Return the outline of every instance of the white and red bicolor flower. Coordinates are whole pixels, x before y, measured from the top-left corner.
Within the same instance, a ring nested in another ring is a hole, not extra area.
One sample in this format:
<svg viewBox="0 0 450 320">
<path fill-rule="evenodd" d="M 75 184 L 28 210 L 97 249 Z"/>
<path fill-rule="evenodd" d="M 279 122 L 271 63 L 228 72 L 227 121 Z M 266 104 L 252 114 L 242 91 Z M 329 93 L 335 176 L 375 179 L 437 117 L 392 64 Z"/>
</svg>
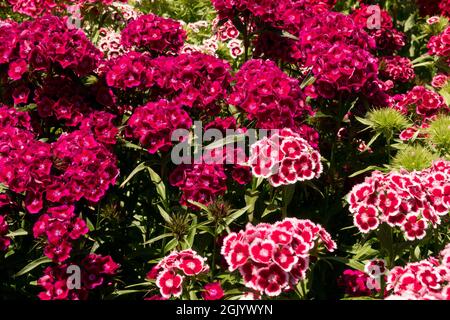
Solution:
<svg viewBox="0 0 450 320">
<path fill-rule="evenodd" d="M 240 273 L 242 276 L 246 287 L 254 290 L 258 290 L 256 283 L 258 276 L 258 274 L 259 268 L 252 263 L 247 263 L 245 264 L 239 268 Z"/>
<path fill-rule="evenodd" d="M 238 269 L 243 279 L 245 286 L 266 295 L 275 296 L 282 292 L 292 290 L 300 280 L 306 278 L 306 272 L 309 267 L 309 257 L 311 249 L 320 244 L 325 246 L 328 251 L 333 251 L 336 247 L 336 243 L 332 240 L 330 235 L 323 227 L 308 220 L 302 220 L 295 218 L 287 218 L 274 224 L 262 223 L 256 225 L 248 224 L 244 230 L 231 234 L 224 239 L 221 252 L 228 264 L 230 272 Z"/>
<path fill-rule="evenodd" d="M 400 203 L 399 195 L 392 191 L 388 191 L 379 195 L 379 208 L 380 208 L 383 215 L 387 216 L 398 213 L 399 211 L 400 206 L 401 202 Z"/>
<path fill-rule="evenodd" d="M 417 215 L 412 213 L 413 214 L 408 214 L 405 219 L 405 221 L 402 227 L 402 229 L 404 232 L 407 239 L 412 241 L 418 239 L 420 239 L 419 240 L 424 238 L 426 234 L 427 223 L 423 219 L 419 219 Z"/>
<path fill-rule="evenodd" d="M 307 154 L 303 154 L 298 158 L 297 158 L 293 164 L 294 169 L 297 175 L 297 180 L 300 181 L 310 180 L 314 178 L 316 176 L 316 172 L 314 171 L 315 167 L 315 163 L 312 158 L 308 155 Z"/>
<path fill-rule="evenodd" d="M 379 225 L 379 220 L 377 216 L 377 210 L 375 206 L 370 205 L 364 206 L 366 205 L 361 205 L 356 211 L 354 218 L 354 224 L 359 228 L 362 233 L 368 233 L 369 231 L 377 229 Z"/>
<path fill-rule="evenodd" d="M 183 257 L 178 261 L 176 267 L 183 271 L 186 276 L 192 276 L 200 274 L 203 271 L 204 267 L 204 263 L 203 258 L 200 257 L 195 255 L 184 257 Z"/>
<path fill-rule="evenodd" d="M 288 232 L 280 228 L 276 228 L 271 232 L 269 237 L 275 244 L 280 245 L 287 245 L 291 243 L 292 239 L 292 235 Z"/>
<path fill-rule="evenodd" d="M 273 254 L 275 250 L 275 246 L 276 246 L 274 242 L 270 240 L 265 240 L 261 241 L 256 241 L 250 245 L 249 250 L 250 256 L 252 260 L 258 263 L 267 264 L 271 261 L 272 257 Z"/>
<path fill-rule="evenodd" d="M 280 295 L 282 291 L 288 284 L 288 274 L 275 264 L 273 264 L 268 267 L 260 269 L 257 277 L 256 284 L 259 290 L 269 296 L 276 296 Z"/>
<path fill-rule="evenodd" d="M 323 170 L 320 153 L 313 149 L 309 143 L 298 134 L 289 129 L 282 129 L 279 134 L 272 134 L 269 138 L 265 137 L 253 144 L 250 148 L 249 164 L 251 167 L 254 176 L 268 178 L 270 183 L 275 187 L 292 184 L 298 181 L 310 180 L 319 177 Z"/>
<path fill-rule="evenodd" d="M 156 284 L 160 290 L 160 292 L 163 297 L 168 299 L 172 296 L 177 297 L 181 296 L 182 292 L 182 287 L 183 277 L 177 274 L 171 270 L 166 270 L 161 272 L 157 278 Z"/>
<path fill-rule="evenodd" d="M 290 246 L 282 246 L 284 247 L 279 247 L 274 251 L 273 258 L 274 262 L 282 269 L 287 272 L 290 272 L 295 265 L 296 265 L 298 261 L 298 257 Z"/>
<path fill-rule="evenodd" d="M 229 270 L 232 271 L 236 270 L 236 269 L 245 264 L 249 257 L 249 245 L 245 243 L 241 242 L 237 242 L 233 247 L 233 248 L 228 256 L 226 256 L 227 261 L 229 265 Z"/>
<path fill-rule="evenodd" d="M 409 272 L 407 272 L 400 276 L 400 277 L 396 286 L 396 290 L 403 293 L 406 292 L 420 293 L 421 292 L 425 289 L 423 285 L 416 277 L 413 273 Z"/>
<path fill-rule="evenodd" d="M 417 279 L 425 286 L 434 290 L 436 290 L 440 289 L 442 280 L 440 274 L 434 270 L 430 268 L 422 268 L 424 269 L 418 271 L 417 275 Z"/>
</svg>

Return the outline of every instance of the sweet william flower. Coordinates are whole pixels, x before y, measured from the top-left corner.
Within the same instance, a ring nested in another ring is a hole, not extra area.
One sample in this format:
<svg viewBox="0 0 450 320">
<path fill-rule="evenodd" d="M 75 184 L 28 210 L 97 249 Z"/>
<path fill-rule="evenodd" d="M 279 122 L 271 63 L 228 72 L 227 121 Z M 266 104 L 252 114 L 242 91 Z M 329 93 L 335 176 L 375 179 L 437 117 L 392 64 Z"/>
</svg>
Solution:
<svg viewBox="0 0 450 320">
<path fill-rule="evenodd" d="M 204 286 L 202 294 L 202 298 L 205 300 L 219 300 L 223 298 L 224 296 L 224 292 L 219 282 L 215 282 L 213 283 L 209 283 Z"/>
</svg>

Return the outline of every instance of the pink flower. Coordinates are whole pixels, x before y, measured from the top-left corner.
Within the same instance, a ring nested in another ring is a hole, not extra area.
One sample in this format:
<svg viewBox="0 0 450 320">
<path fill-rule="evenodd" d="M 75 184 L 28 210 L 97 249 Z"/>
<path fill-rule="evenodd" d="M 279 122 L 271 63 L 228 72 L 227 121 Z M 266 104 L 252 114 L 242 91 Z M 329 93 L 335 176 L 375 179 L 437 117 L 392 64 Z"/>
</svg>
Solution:
<svg viewBox="0 0 450 320">
<path fill-rule="evenodd" d="M 183 281 L 183 276 L 178 275 L 171 271 L 165 271 L 160 274 L 156 280 L 156 284 L 160 290 L 163 297 L 167 299 L 172 296 L 179 297 L 183 291 L 182 283 Z"/>
<path fill-rule="evenodd" d="M 224 296 L 224 292 L 219 282 L 214 282 L 216 283 L 209 283 L 204 286 L 204 290 L 202 293 L 202 298 L 205 300 L 219 300 L 223 298 Z"/>
<path fill-rule="evenodd" d="M 439 89 L 444 87 L 447 83 L 449 79 L 450 78 L 446 75 L 442 74 L 439 74 L 434 77 L 433 77 L 431 85 L 435 88 L 437 88 Z"/>
<path fill-rule="evenodd" d="M 28 71 L 28 66 L 27 62 L 23 59 L 19 59 L 11 63 L 9 66 L 8 74 L 10 78 L 14 80 L 18 80 L 21 79 L 22 75 L 26 72 Z"/>
</svg>

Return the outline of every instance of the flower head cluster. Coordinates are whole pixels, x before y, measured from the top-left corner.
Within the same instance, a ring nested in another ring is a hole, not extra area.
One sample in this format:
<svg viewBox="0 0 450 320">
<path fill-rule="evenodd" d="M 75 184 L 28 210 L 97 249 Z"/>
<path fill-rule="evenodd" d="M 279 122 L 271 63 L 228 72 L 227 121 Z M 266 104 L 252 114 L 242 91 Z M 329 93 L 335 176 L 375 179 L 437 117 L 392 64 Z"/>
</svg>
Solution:
<svg viewBox="0 0 450 320">
<path fill-rule="evenodd" d="M 405 238 L 411 241 L 425 238 L 427 229 L 441 225 L 441 216 L 448 214 L 450 207 L 450 163 L 445 161 L 437 161 L 427 170 L 408 172 L 404 170 L 387 174 L 375 172 L 362 183 L 355 186 L 350 193 L 348 199 L 350 210 L 354 218 L 354 223 L 362 233 L 367 233 L 378 228 L 381 223 L 386 223 L 390 226 L 400 228 L 404 234 Z"/>
<path fill-rule="evenodd" d="M 99 31 L 100 38 L 98 42 L 98 48 L 105 54 L 107 58 L 111 59 L 112 58 L 116 58 L 128 51 L 121 45 L 121 34 L 111 29 L 103 28 Z"/>
<path fill-rule="evenodd" d="M 28 131 L 13 127 L 7 126 L 0 129 L 0 182 L 5 184 L 12 192 L 25 194 L 25 206 L 30 213 L 37 213 L 42 209 L 43 203 L 43 195 L 46 185 L 51 180 L 50 173 L 52 167 L 51 150 L 50 145 L 40 141 L 36 141 L 34 135 Z"/>
<path fill-rule="evenodd" d="M 189 203 L 189 200 L 201 203 L 201 204 L 208 205 L 212 203 L 217 197 L 224 194 L 227 189 L 227 177 L 224 166 L 220 164 L 208 163 L 202 161 L 202 164 L 182 165 L 178 166 L 172 173 L 169 178 L 170 184 L 179 188 L 180 188 L 183 193 L 180 200 L 180 203 L 193 209 L 198 209 L 198 207 Z"/>
<path fill-rule="evenodd" d="M 188 114 L 177 104 L 164 100 L 160 100 L 156 102 L 150 102 L 144 106 L 136 108 L 133 114 L 128 121 L 128 129 L 129 135 L 139 140 L 142 146 L 147 147 L 150 153 L 155 153 L 159 150 L 166 151 L 172 144 L 172 133 L 178 129 L 189 129 L 192 125 L 192 121 Z"/>
<path fill-rule="evenodd" d="M 2 33 L 6 31 L 9 36 L 0 45 L 0 64 L 5 63 L 9 63 L 9 75 L 14 80 L 18 80 L 27 72 L 51 72 L 53 66 L 58 66 L 62 68 L 71 70 L 79 76 L 84 76 L 95 70 L 101 58 L 101 52 L 91 43 L 82 30 L 68 27 L 65 19 L 53 16 L 47 16 L 30 21 L 26 21 L 20 24 L 0 27 Z"/>
<path fill-rule="evenodd" d="M 345 294 L 354 297 L 370 296 L 374 292 L 366 286 L 370 277 L 365 273 L 358 270 L 346 269 L 338 279 L 338 283 L 339 287 L 344 288 Z"/>
<path fill-rule="evenodd" d="M 387 290 L 390 295 L 387 299 L 427 300 L 450 300 L 450 245 L 447 245 L 438 258 L 431 257 L 426 260 L 414 263 L 410 263 L 403 267 L 398 266 L 390 270 L 387 279 Z"/>
<path fill-rule="evenodd" d="M 309 268 L 310 251 L 320 243 L 324 244 L 328 251 L 336 250 L 336 245 L 326 230 L 308 220 L 301 220 L 294 218 L 288 218 L 282 221 L 272 224 L 261 223 L 255 226 L 248 224 L 245 229 L 237 233 L 231 233 L 224 239 L 221 252 L 228 264 L 230 272 L 238 269 L 243 278 L 246 287 L 270 296 L 278 296 L 284 291 L 288 291 L 295 286 L 298 282 L 306 277 L 306 273 Z"/>
<path fill-rule="evenodd" d="M 47 15 L 53 13 L 60 13 L 66 10 L 70 12 L 71 8 L 75 6 L 79 8 L 86 3 L 100 4 L 107 5 L 111 5 L 114 0 L 7 0 L 12 7 L 12 11 L 19 13 L 35 18 L 40 16 Z M 118 2 L 126 2 L 129 0 L 118 0 Z"/>
<path fill-rule="evenodd" d="M 110 113 L 103 111 L 94 111 L 87 116 L 82 122 L 80 128 L 82 131 L 86 131 L 90 130 L 97 141 L 106 145 L 112 145 L 116 144 L 116 137 L 120 130 L 114 125 L 114 120 L 116 116 Z"/>
<path fill-rule="evenodd" d="M 276 187 L 282 185 L 293 184 L 298 181 L 312 180 L 319 177 L 323 170 L 320 153 L 312 148 L 304 138 L 289 129 L 284 129 L 274 134 L 269 137 L 265 137 L 251 146 L 249 161 L 254 176 L 268 178 L 271 184 Z"/>
<path fill-rule="evenodd" d="M 386 78 L 394 81 L 395 82 L 400 82 L 404 83 L 413 80 L 415 77 L 413 66 L 410 60 L 406 58 L 399 56 L 393 56 L 391 57 L 383 57 L 381 64 L 381 75 Z"/>
<path fill-rule="evenodd" d="M 48 267 L 44 270 L 44 274 L 38 281 L 38 285 L 44 289 L 38 296 L 42 300 L 87 300 L 90 291 L 104 284 L 105 280 L 109 277 L 115 275 L 119 265 L 109 256 L 103 256 L 95 254 L 90 254 L 81 261 L 80 265 L 66 264 L 61 264 L 54 266 Z M 75 284 L 70 281 L 69 276 L 73 274 L 71 267 L 78 267 L 81 273 L 81 281 L 79 289 L 75 285 L 72 289 L 70 286 Z"/>
<path fill-rule="evenodd" d="M 97 141 L 91 133 L 84 130 L 79 130 L 68 134 L 64 134 L 51 146 L 56 168 L 58 173 L 53 176 L 53 181 L 47 188 L 46 192 L 47 200 L 55 203 L 59 203 L 63 202 L 72 203 L 83 198 L 89 201 L 96 203 L 104 196 L 110 185 L 114 185 L 119 172 L 116 163 L 116 158 L 105 146 Z"/>
<path fill-rule="evenodd" d="M 403 113 L 408 114 L 411 110 L 413 114 L 419 115 L 423 120 L 427 120 L 431 119 L 439 113 L 442 112 L 448 112 L 449 108 L 444 99 L 441 95 L 422 86 L 417 86 L 407 93 L 407 94 L 399 96 L 396 100 L 398 100 L 394 107 L 396 109 Z"/>
<path fill-rule="evenodd" d="M 9 229 L 9 228 L 8 224 L 6 220 L 6 216 L 2 215 L 0 215 L 0 251 L 4 251 L 7 250 L 10 244 L 10 238 L 8 237 L 7 236 Z"/>
<path fill-rule="evenodd" d="M 447 27 L 441 34 L 431 37 L 431 38 L 427 46 L 429 50 L 429 54 L 432 55 L 436 55 L 442 57 L 449 58 L 450 56 L 450 27 Z"/>
<path fill-rule="evenodd" d="M 361 6 L 352 13 L 352 17 L 358 26 L 365 29 L 375 40 L 378 50 L 385 52 L 390 53 L 401 48 L 405 45 L 405 35 L 394 28 L 393 22 L 391 17 L 387 11 L 382 9 L 378 5 L 378 10 L 374 10 L 374 7 L 363 4 L 359 4 Z M 377 19 L 373 19 L 374 15 L 378 14 L 378 11 L 381 15 L 380 24 L 376 25 L 378 23 Z"/>
<path fill-rule="evenodd" d="M 0 104 L 0 128 L 10 127 L 14 127 L 27 130 L 32 132 L 31 119 L 28 113 L 20 111 L 12 107 L 5 106 Z"/>
<path fill-rule="evenodd" d="M 203 273 L 207 273 L 209 271 L 209 267 L 206 263 L 206 258 L 203 258 L 194 251 L 190 249 L 179 251 L 175 251 L 171 253 L 158 263 L 153 269 L 150 276 L 156 278 L 156 283 L 159 289 L 162 297 L 167 299 L 173 296 L 176 297 L 180 297 L 183 290 L 183 282 L 186 277 L 193 277 Z"/>
<path fill-rule="evenodd" d="M 152 59 L 148 55 L 136 52 L 129 52 L 109 61 L 106 67 L 106 81 L 108 86 L 125 90 L 127 89 L 152 87 L 154 84 L 154 68 L 152 63 Z"/>
<path fill-rule="evenodd" d="M 183 45 L 186 38 L 186 33 L 183 29 L 180 23 L 172 19 L 163 18 L 153 14 L 149 14 L 140 16 L 128 24 L 121 34 L 121 44 L 127 49 L 133 49 L 147 51 L 155 55 L 166 54 L 177 54 Z"/>
<path fill-rule="evenodd" d="M 74 206 L 62 205 L 63 206 L 49 208 L 46 214 L 40 216 L 33 228 L 33 233 L 35 238 L 46 236 L 47 244 L 44 250 L 45 255 L 57 263 L 65 261 L 70 257 L 70 253 L 72 249 L 72 241 L 76 240 L 87 233 L 89 231 L 84 220 L 75 216 L 74 210 L 75 210 Z"/>
<path fill-rule="evenodd" d="M 372 100 L 385 100 L 383 89 L 373 84 L 378 81 L 378 61 L 372 53 L 376 47 L 374 39 L 370 36 L 349 16 L 335 12 L 322 12 L 306 20 L 298 35 L 299 40 L 296 44 L 299 53 L 298 58 L 302 65 L 311 69 L 316 80 L 313 86 L 315 93 L 315 97 L 319 96 L 327 99 L 334 98 L 338 93 L 351 94 L 362 94 Z"/>
<path fill-rule="evenodd" d="M 320 58 L 312 64 L 312 68 L 314 75 L 318 77 L 315 86 L 318 94 L 322 97 L 328 99 L 334 98 L 337 92 L 356 93 L 360 92 L 372 81 L 377 79 L 378 67 L 378 62 L 376 58 L 367 51 L 356 46 L 340 44 L 335 44 L 321 55 L 313 58 Z"/>
<path fill-rule="evenodd" d="M 220 110 L 219 102 L 226 98 L 231 79 L 230 71 L 231 67 L 226 61 L 201 53 L 195 52 L 191 54 L 182 54 L 176 57 L 162 57 L 155 60 L 158 76 L 156 80 L 157 86 L 169 95 L 173 95 L 173 101 L 183 106 L 194 108 L 213 114 Z"/>
<path fill-rule="evenodd" d="M 262 60 L 254 59 L 245 63 L 237 73 L 234 78 L 235 84 L 228 100 L 229 103 L 240 108 L 245 111 L 249 120 L 257 120 L 257 127 L 265 129 L 294 128 L 297 124 L 297 120 L 301 120 L 312 113 L 311 108 L 306 105 L 305 98 L 300 88 L 299 81 L 290 77 L 277 67 L 275 63 L 269 60 Z"/>
<path fill-rule="evenodd" d="M 68 76 L 62 75 L 55 76 L 57 75 L 44 78 L 41 86 L 35 90 L 34 102 L 36 103 L 39 116 L 44 119 L 52 117 L 64 122 L 66 126 L 77 126 L 87 114 L 92 111 L 92 103 L 88 98 L 87 92 L 83 87 L 79 85 Z"/>
</svg>

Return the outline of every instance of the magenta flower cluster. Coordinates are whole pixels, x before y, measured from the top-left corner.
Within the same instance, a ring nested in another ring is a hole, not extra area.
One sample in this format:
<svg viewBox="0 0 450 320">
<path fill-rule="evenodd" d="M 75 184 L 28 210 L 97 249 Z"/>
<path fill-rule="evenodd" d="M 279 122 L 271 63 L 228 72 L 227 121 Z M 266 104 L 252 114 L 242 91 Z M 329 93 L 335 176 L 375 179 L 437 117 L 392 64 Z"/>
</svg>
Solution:
<svg viewBox="0 0 450 320">
<path fill-rule="evenodd" d="M 79 265 L 63 264 L 47 267 L 44 271 L 44 275 L 37 281 L 38 285 L 44 290 L 38 295 L 41 300 L 86 300 L 89 295 L 89 291 L 101 286 L 106 281 L 108 277 L 115 275 L 120 266 L 109 256 L 105 256 L 94 254 L 90 254 L 81 260 Z M 81 277 L 80 288 L 70 288 L 69 285 L 76 285 L 76 282 L 72 283 L 68 277 L 74 273 L 67 271 L 72 266 L 80 268 Z"/>
<path fill-rule="evenodd" d="M 148 52 L 158 55 L 163 54 L 174 54 L 178 53 L 183 45 L 186 38 L 186 33 L 183 29 L 180 23 L 172 19 L 163 18 L 153 14 L 139 16 L 136 20 L 130 22 L 121 33 L 121 44 L 126 49 L 131 49 Z"/>
<path fill-rule="evenodd" d="M 172 145 L 172 135 L 175 130 L 180 129 L 189 129 L 192 125 L 192 121 L 187 112 L 178 104 L 164 100 L 149 103 L 144 106 L 136 108 L 128 123 L 128 131 L 130 136 L 139 140 L 140 144 L 148 149 L 151 154 L 155 153 L 160 150 L 167 151 Z"/>
</svg>

